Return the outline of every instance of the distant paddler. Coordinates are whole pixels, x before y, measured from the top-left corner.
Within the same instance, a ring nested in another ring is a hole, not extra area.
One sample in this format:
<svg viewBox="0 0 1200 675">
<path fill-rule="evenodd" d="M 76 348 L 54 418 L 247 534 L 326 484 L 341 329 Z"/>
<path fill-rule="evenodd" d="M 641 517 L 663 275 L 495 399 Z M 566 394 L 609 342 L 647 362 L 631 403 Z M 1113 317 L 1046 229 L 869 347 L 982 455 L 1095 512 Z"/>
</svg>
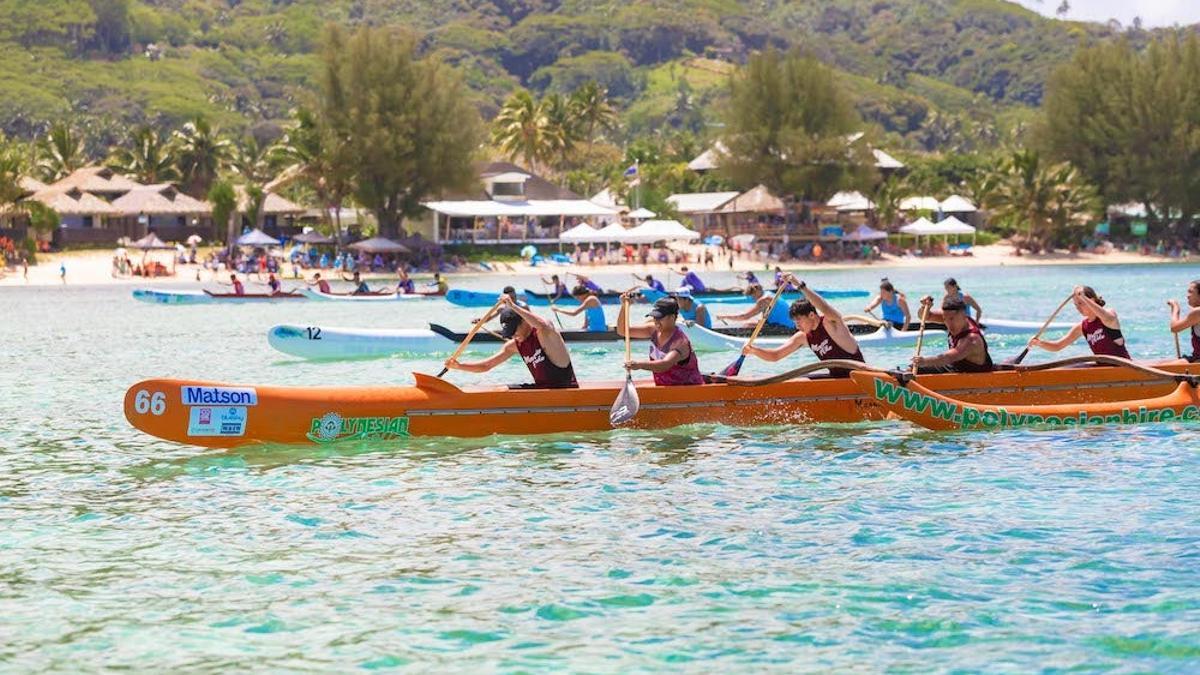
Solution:
<svg viewBox="0 0 1200 675">
<path fill-rule="evenodd" d="M 397 268 L 398 281 L 396 291 L 399 294 L 407 295 L 416 293 L 414 282 L 408 274 L 406 269 L 402 265 Z"/>
<path fill-rule="evenodd" d="M 586 276 L 581 274 L 573 273 L 569 273 L 577 278 L 578 282 L 577 287 L 582 286 L 594 293 L 601 294 L 605 292 L 603 288 Z M 572 293 L 572 296 L 576 295 L 573 288 Z"/>
<path fill-rule="evenodd" d="M 510 295 L 501 295 L 502 308 L 499 315 L 501 326 L 500 336 L 506 340 L 501 350 L 491 357 L 477 362 L 463 362 L 453 359 L 446 362 L 446 368 L 467 372 L 480 373 L 488 372 L 509 359 L 515 354 L 521 357 L 534 380 L 533 388 L 574 388 L 578 386 L 569 351 L 562 336 L 552 323 L 516 303 Z"/>
<path fill-rule="evenodd" d="M 968 309 L 968 315 L 976 321 L 982 323 L 982 311 L 981 307 L 975 299 L 970 295 L 965 293 L 959 286 L 955 278 L 951 277 L 944 280 L 943 286 L 945 293 L 944 300 L 951 299 L 961 300 Z M 970 310 L 974 310 L 973 317 Z"/>
<path fill-rule="evenodd" d="M 943 299 L 941 311 L 932 309 L 933 297 L 927 296 L 920 302 L 925 321 L 938 321 L 946 326 L 948 337 L 948 351 L 936 356 L 913 356 L 912 363 L 919 373 L 974 373 L 995 371 L 995 367 L 979 324 L 969 317 L 965 303 L 958 299 Z"/>
<path fill-rule="evenodd" d="M 633 274 L 634 278 L 646 284 L 648 289 L 666 293 L 664 284 L 660 280 L 656 280 L 651 274 L 647 274 L 644 278 L 636 274 Z"/>
<path fill-rule="evenodd" d="M 236 273 L 230 273 L 230 282 L 228 285 L 232 286 L 233 290 L 233 295 L 238 296 L 245 296 L 245 289 L 243 283 L 238 278 Z"/>
<path fill-rule="evenodd" d="M 541 282 L 545 285 L 551 286 L 554 289 L 551 295 L 553 301 L 560 301 L 569 295 L 569 289 L 561 280 L 558 274 L 553 274 L 548 281 L 545 277 L 541 277 Z"/>
<path fill-rule="evenodd" d="M 1058 340 L 1046 340 L 1035 337 L 1028 342 L 1030 347 L 1036 346 L 1051 352 L 1057 352 L 1070 345 L 1083 336 L 1094 354 L 1130 359 L 1118 316 L 1116 311 L 1107 307 L 1103 298 L 1090 286 L 1077 286 L 1074 290 L 1073 301 L 1077 310 L 1083 318 L 1082 322 L 1074 326 L 1068 333 Z"/>
<path fill-rule="evenodd" d="M 354 287 L 351 295 L 369 295 L 373 294 L 368 285 L 362 279 L 359 271 L 355 270 L 350 281 Z"/>
<path fill-rule="evenodd" d="M 679 310 L 679 316 L 683 319 L 708 329 L 712 329 L 712 318 L 706 306 L 694 299 L 690 289 L 686 287 L 681 287 L 670 294 L 676 299 Z"/>
<path fill-rule="evenodd" d="M 433 290 L 425 291 L 425 294 L 431 295 L 444 296 L 449 290 L 448 282 L 442 277 L 440 273 L 434 272 L 433 281 L 426 285 Z"/>
<path fill-rule="evenodd" d="M 787 278 L 796 278 L 790 273 L 784 272 L 778 264 L 774 269 L 774 278 L 777 292 L 794 293 L 800 289 L 787 282 Z"/>
<path fill-rule="evenodd" d="M 703 294 L 709 290 L 702 280 L 686 266 L 683 266 L 675 273 L 680 275 L 683 278 L 682 285 L 688 287 L 696 294 Z"/>
<path fill-rule="evenodd" d="M 772 309 L 772 294 L 765 292 L 760 284 L 752 283 L 745 289 L 745 295 L 753 300 L 753 306 L 745 312 L 734 314 L 718 314 L 716 318 L 727 321 L 749 321 L 749 325 L 755 325 L 758 321 L 754 318 L 769 310 L 770 314 L 767 318 L 767 324 L 791 329 L 795 326 L 790 317 L 787 305 L 777 301 Z"/>
<path fill-rule="evenodd" d="M 321 273 L 318 272 L 314 274 L 312 281 L 307 283 L 308 286 L 317 286 L 319 292 L 325 294 L 331 294 L 331 288 L 327 280 L 323 279 Z"/>
<path fill-rule="evenodd" d="M 652 324 L 632 325 L 627 324 L 626 309 L 634 298 L 635 291 L 628 291 L 622 294 L 622 305 L 617 321 L 617 333 L 623 337 L 628 333 L 633 338 L 650 339 L 649 360 L 632 360 L 625 366 L 629 370 L 644 370 L 651 371 L 656 386 L 671 386 L 704 384 L 704 379 L 699 367 L 697 357 L 685 332 L 676 326 L 680 308 L 674 298 L 661 298 L 655 302 L 647 316 L 652 319 Z"/>
<path fill-rule="evenodd" d="M 1200 363 L 1200 280 L 1190 282 L 1187 290 L 1186 299 L 1188 306 L 1188 311 L 1186 315 L 1182 315 L 1179 303 L 1173 299 L 1167 301 L 1171 311 L 1170 329 L 1177 334 L 1187 330 L 1191 340 L 1192 354 L 1181 357 L 1190 363 Z"/>
<path fill-rule="evenodd" d="M 573 309 L 566 309 L 556 306 L 552 306 L 552 311 L 567 316 L 577 316 L 582 313 L 585 317 L 583 329 L 588 332 L 608 332 L 608 328 L 601 301 L 590 288 L 580 284 L 573 289 L 571 293 L 573 298 L 578 302 L 578 306 Z"/>
<path fill-rule="evenodd" d="M 755 356 L 769 362 L 779 361 L 805 346 L 809 347 L 819 360 L 848 360 L 866 362 L 860 347 L 846 325 L 841 314 L 816 292 L 808 288 L 805 282 L 798 280 L 788 272 L 780 279 L 788 286 L 798 288 L 804 297 L 793 302 L 788 309 L 788 313 L 798 331 L 778 348 L 768 349 L 748 344 L 743 350 L 743 354 Z M 848 378 L 851 371 L 844 369 L 830 369 L 830 377 Z"/>
<path fill-rule="evenodd" d="M 908 327 L 911 317 L 905 294 L 898 291 L 888 279 L 884 278 L 880 281 L 879 292 L 864 309 L 865 313 L 870 313 L 878 306 L 881 310 L 883 320 L 891 324 L 893 328 L 904 330 Z"/>
<path fill-rule="evenodd" d="M 282 293 L 282 284 L 276 277 L 274 273 L 268 273 L 268 279 L 266 283 L 273 295 L 280 294 Z"/>
</svg>

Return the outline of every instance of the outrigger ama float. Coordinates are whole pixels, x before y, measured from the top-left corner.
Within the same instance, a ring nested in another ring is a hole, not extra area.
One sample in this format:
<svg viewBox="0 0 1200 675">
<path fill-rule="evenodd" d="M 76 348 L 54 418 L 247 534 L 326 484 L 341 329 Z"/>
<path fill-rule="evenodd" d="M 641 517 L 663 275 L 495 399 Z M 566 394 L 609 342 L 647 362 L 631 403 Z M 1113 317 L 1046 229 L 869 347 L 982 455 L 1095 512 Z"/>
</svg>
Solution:
<svg viewBox="0 0 1200 675">
<path fill-rule="evenodd" d="M 173 379 L 153 379 L 137 383 L 128 390 L 123 407 L 130 424 L 151 435 L 184 444 L 220 448 L 262 443 L 319 444 L 355 439 L 401 443 L 408 436 L 480 437 L 495 434 L 519 435 L 610 430 L 610 410 L 623 382 L 592 382 L 575 389 L 535 389 L 501 386 L 458 387 L 444 380 L 417 373 L 414 386 L 362 387 L 312 387 L 247 386 Z M 883 419 L 891 406 L 862 390 L 862 379 L 794 379 L 826 368 L 861 368 L 861 362 L 825 361 L 773 377 L 741 379 L 695 386 L 656 387 L 650 382 L 637 382 L 641 410 L 629 427 L 649 429 L 699 423 L 717 423 L 740 426 L 816 423 L 842 423 Z M 1194 367 L 1168 366 L 1157 374 L 1124 366 L 1104 366 L 1089 368 L 1032 368 L 988 373 L 920 375 L 919 390 L 976 406 L 1086 405 L 1157 399 L 1179 391 L 1173 376 L 1200 374 Z"/>
</svg>

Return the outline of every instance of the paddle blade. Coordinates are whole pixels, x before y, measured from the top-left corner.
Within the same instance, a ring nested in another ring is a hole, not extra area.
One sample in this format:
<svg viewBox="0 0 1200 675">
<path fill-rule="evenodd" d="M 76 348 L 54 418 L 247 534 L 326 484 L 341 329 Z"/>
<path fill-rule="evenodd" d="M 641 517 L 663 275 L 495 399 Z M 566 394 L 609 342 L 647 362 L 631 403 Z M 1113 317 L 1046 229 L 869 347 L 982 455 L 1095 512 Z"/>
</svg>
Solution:
<svg viewBox="0 0 1200 675">
<path fill-rule="evenodd" d="M 746 358 L 744 354 L 738 356 L 735 360 L 725 367 L 721 372 L 721 374 L 727 377 L 735 376 L 739 374 L 740 370 L 744 363 Z"/>
<path fill-rule="evenodd" d="M 1006 365 L 1017 365 L 1021 363 L 1028 354 L 1030 350 L 1027 346 L 1019 355 L 1008 360 L 1003 363 Z"/>
<path fill-rule="evenodd" d="M 625 384 L 614 403 L 610 411 L 610 426 L 617 427 L 634 419 L 639 411 L 640 405 L 639 397 L 631 376 L 627 376 Z"/>
</svg>

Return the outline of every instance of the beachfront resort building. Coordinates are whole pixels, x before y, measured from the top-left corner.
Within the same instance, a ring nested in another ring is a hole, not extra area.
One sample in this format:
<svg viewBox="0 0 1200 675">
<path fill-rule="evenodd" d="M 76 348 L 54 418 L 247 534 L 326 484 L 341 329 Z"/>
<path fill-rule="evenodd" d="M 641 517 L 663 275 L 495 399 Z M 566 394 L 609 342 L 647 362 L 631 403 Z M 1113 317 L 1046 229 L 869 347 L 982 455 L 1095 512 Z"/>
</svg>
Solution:
<svg viewBox="0 0 1200 675">
<path fill-rule="evenodd" d="M 423 203 L 433 215 L 428 233 L 433 240 L 442 243 L 469 243 L 490 245 L 523 243 L 546 244 L 558 242 L 560 234 L 582 222 L 596 222 L 600 219 L 615 219 L 618 214 L 617 210 L 594 203 L 519 166 L 508 162 L 492 162 L 479 165 L 479 189 Z"/>
</svg>

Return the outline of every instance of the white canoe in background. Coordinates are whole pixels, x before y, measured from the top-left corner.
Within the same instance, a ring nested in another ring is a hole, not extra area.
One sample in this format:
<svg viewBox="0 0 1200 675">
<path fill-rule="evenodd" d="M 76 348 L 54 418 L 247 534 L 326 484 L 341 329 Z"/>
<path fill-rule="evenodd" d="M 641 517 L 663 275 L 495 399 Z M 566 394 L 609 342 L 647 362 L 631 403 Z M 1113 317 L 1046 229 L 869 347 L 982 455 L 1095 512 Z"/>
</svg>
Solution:
<svg viewBox="0 0 1200 675">
<path fill-rule="evenodd" d="M 153 304 L 206 304 L 218 302 L 250 303 L 263 302 L 272 302 L 286 300 L 304 300 L 305 296 L 295 292 L 273 294 L 267 293 L 249 293 L 241 295 L 230 293 L 214 293 L 203 290 L 176 290 L 170 291 L 155 289 L 134 289 L 132 293 L 133 298 L 140 301 Z"/>
<path fill-rule="evenodd" d="M 357 302 L 387 302 L 417 300 L 422 300 L 439 297 L 432 295 L 420 294 L 378 293 L 358 295 L 327 294 L 311 288 L 306 288 L 301 290 L 303 294 L 312 299 L 326 301 Z"/>
</svg>

